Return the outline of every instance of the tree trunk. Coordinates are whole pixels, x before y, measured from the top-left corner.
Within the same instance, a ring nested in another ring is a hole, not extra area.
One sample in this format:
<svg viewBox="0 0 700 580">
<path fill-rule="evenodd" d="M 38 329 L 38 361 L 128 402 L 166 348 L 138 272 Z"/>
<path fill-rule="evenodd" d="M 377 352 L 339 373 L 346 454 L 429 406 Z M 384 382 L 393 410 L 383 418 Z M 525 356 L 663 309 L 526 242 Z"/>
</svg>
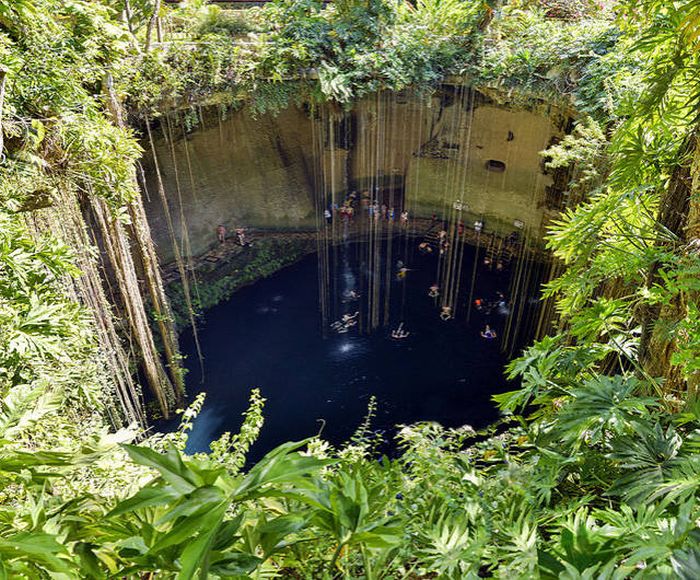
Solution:
<svg viewBox="0 0 700 580">
<path fill-rule="evenodd" d="M 686 230 L 686 237 L 689 252 L 700 253 L 700 138 L 696 144 L 696 148 L 691 167 L 692 189 L 688 220 L 688 224 Z M 689 398 L 700 396 L 700 371 L 695 371 L 687 378 Z M 696 292 L 689 296 L 688 300 L 696 303 L 700 302 L 700 293 Z"/>
<path fill-rule="evenodd" d="M 671 364 L 671 358 L 676 348 L 675 341 L 669 335 L 668 328 L 682 319 L 686 314 L 686 306 L 684 296 L 680 293 L 668 304 L 646 306 L 641 313 L 640 320 L 642 330 L 639 349 L 639 360 L 642 367 L 648 375 L 655 378 L 663 376 L 666 380 L 664 391 L 682 391 L 684 381 L 679 369 Z M 697 130 L 689 134 L 682 145 L 678 154 L 680 161 L 670 178 L 668 186 L 662 195 L 657 222 L 657 248 L 672 251 L 685 247 L 692 192 L 691 157 L 695 152 L 698 144 L 698 134 Z M 663 283 L 660 274 L 662 263 L 658 261 L 652 265 L 647 275 L 646 287 L 650 289 L 654 286 Z"/>
</svg>

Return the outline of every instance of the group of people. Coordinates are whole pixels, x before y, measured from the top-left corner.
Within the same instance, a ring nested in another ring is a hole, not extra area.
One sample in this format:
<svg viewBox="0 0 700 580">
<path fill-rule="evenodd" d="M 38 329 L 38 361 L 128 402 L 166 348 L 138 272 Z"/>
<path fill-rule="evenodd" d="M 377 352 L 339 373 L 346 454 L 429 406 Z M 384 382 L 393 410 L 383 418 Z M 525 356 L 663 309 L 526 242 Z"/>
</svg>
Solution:
<svg viewBox="0 0 700 580">
<path fill-rule="evenodd" d="M 498 314 L 508 315 L 508 304 L 505 296 L 502 292 L 497 291 L 494 299 L 488 300 L 481 298 L 474 299 L 474 308 L 483 315 L 488 316 L 495 310 Z M 442 305 L 440 309 L 440 318 L 444 321 L 450 321 L 454 316 L 452 307 L 448 305 Z M 497 333 L 487 323 L 480 334 L 484 339 L 496 339 Z M 436 281 L 428 288 L 428 296 L 436 301 L 440 295 L 440 287 Z"/>
<path fill-rule="evenodd" d="M 448 231 L 448 227 L 446 223 L 439 220 L 433 213 L 431 229 L 437 226 L 441 226 L 437 233 L 437 248 L 440 255 L 444 255 L 448 250 L 450 246 Z M 433 245 L 429 240 L 424 240 L 417 246 L 420 253 L 426 255 L 432 254 L 434 250 Z M 458 239 L 464 237 L 466 227 L 463 220 L 459 220 L 456 225 L 456 231 Z M 484 225 L 483 221 L 479 220 L 474 223 L 474 229 L 477 233 L 483 230 Z"/>
<path fill-rule="evenodd" d="M 368 190 L 365 190 L 360 197 L 360 205 L 363 211 L 368 215 L 369 219 L 376 223 L 380 221 L 391 222 L 399 221 L 402 227 L 407 227 L 409 222 L 409 212 L 405 209 L 399 212 L 394 206 L 389 206 L 384 203 L 380 204 L 376 199 L 372 199 Z M 356 214 L 358 197 L 357 192 L 352 191 L 341 204 L 335 203 L 330 204 L 324 211 L 324 217 L 328 225 L 332 224 L 334 219 L 339 216 L 342 221 L 348 223 L 353 222 Z"/>
<path fill-rule="evenodd" d="M 243 247 L 251 245 L 246 236 L 246 228 L 240 227 L 235 229 L 236 243 Z M 220 244 L 224 244 L 226 240 L 227 234 L 227 229 L 223 224 L 219 224 L 216 229 L 217 239 Z"/>
<path fill-rule="evenodd" d="M 501 291 L 497 291 L 494 298 L 490 299 L 476 298 L 474 301 L 474 308 L 480 313 L 488 317 L 495 311 L 499 314 L 504 315 L 508 315 L 508 302 L 505 296 Z M 485 328 L 480 333 L 481 337 L 487 340 L 491 340 L 497 338 L 497 332 L 491 328 L 489 324 L 485 324 Z"/>
<path fill-rule="evenodd" d="M 507 314 L 507 301 L 505 296 L 501 291 L 497 291 L 495 298 L 488 300 L 481 298 L 476 298 L 474 301 L 474 306 L 477 311 L 488 316 L 495 310 L 500 314 Z"/>
</svg>

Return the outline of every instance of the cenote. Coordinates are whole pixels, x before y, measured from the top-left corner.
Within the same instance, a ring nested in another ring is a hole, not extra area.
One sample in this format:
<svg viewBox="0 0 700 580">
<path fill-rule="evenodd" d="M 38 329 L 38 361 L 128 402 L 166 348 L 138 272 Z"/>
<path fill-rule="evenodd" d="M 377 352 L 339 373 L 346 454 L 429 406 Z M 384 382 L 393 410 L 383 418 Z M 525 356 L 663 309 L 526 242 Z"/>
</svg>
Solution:
<svg viewBox="0 0 700 580">
<path fill-rule="evenodd" d="M 383 257 L 380 271 L 387 273 L 379 290 L 383 324 L 370 330 L 371 306 L 366 282 L 371 279 L 365 242 L 342 243 L 331 248 L 327 288 L 318 281 L 323 269 L 317 255 L 309 255 L 297 263 L 234 293 L 231 299 L 207 311 L 198 332 L 204 357 L 202 378 L 191 331 L 183 332 L 182 345 L 187 358 L 189 394 L 206 391 L 206 402 L 189 439 L 189 451 L 203 451 L 225 431 L 238 432 L 251 388 L 259 388 L 266 399 L 265 424 L 249 458 L 254 461 L 281 442 L 306 438 L 321 432 L 324 439 L 338 446 L 349 439 L 366 416 L 371 396 L 376 397 L 377 410 L 370 427 L 387 441 L 382 450 L 392 452 L 391 437 L 397 425 L 433 420 L 451 428 L 466 425 L 481 429 L 499 416 L 490 396 L 511 388 L 502 371 L 507 358 L 502 347 L 510 311 L 521 307 L 522 326 L 512 341 L 515 346 L 527 339 L 539 307 L 536 300 L 537 274 L 514 301 L 507 294 L 518 266 L 515 261 L 501 271 L 487 268 L 473 246 L 464 245 L 459 303 L 453 319 L 442 321 L 436 299 L 428 296 L 439 266 L 438 255 L 422 255 L 415 250 L 419 240 L 397 237 L 391 265 Z M 472 305 L 476 299 L 497 302 L 499 291 L 505 295 L 509 306 L 479 311 Z M 357 312 L 357 324 L 341 334 L 330 327 L 334 321 Z M 392 339 L 391 334 L 402 323 L 410 335 L 402 340 Z M 483 339 L 480 333 L 488 323 L 499 336 L 494 340 Z M 528 262 L 527 269 L 536 274 L 542 270 L 536 262 Z M 326 294 L 327 312 L 324 318 L 320 293 Z M 403 278 L 397 274 L 403 263 L 408 270 Z M 352 300 L 351 289 L 360 295 Z"/>
</svg>

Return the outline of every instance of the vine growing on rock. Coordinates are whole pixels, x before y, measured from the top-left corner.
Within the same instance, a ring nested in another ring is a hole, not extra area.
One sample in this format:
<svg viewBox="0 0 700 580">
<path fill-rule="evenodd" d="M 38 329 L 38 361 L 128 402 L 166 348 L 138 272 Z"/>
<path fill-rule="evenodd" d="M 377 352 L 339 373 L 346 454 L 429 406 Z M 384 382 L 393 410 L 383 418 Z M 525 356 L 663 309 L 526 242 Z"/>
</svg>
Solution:
<svg viewBox="0 0 700 580">
<path fill-rule="evenodd" d="M 133 248 L 147 253 L 150 238 L 139 216 L 140 195 L 135 185 L 135 163 L 142 152 L 132 132 L 120 123 L 114 111 L 114 99 L 103 100 L 100 85 L 111 85 L 111 63 L 122 61 L 132 49 L 126 32 L 114 23 L 114 13 L 106 4 L 81 2 L 59 3 L 48 0 L 33 0 L 4 7 L 5 20 L 0 31 L 0 58 L 5 64 L 7 84 L 2 121 L 4 140 L 4 161 L 0 166 L 0 197 L 5 212 L 27 212 L 46 207 L 46 212 L 59 212 L 54 221 L 83 228 L 74 218 L 72 198 L 79 201 L 84 223 L 90 223 L 93 236 L 88 242 L 103 250 L 102 269 L 85 265 L 85 275 L 99 278 L 78 286 L 80 300 L 95 307 L 110 293 L 104 289 L 109 282 L 119 291 L 115 306 L 126 312 L 125 325 L 114 325 L 112 311 L 104 307 L 92 310 L 98 328 L 125 331 L 119 340 L 132 336 L 133 352 L 113 344 L 109 353 L 121 360 L 110 363 L 112 369 L 122 368 L 119 384 L 133 392 L 122 412 L 130 420 L 134 418 L 133 405 L 140 405 L 140 391 L 130 379 L 136 362 L 142 367 L 147 384 L 166 415 L 173 409 L 177 398 L 157 352 L 139 285 Z M 172 375 L 177 383 L 179 376 L 176 337 L 173 332 L 163 332 L 161 343 L 169 346 Z M 141 255 L 139 266 L 153 287 L 159 285 L 158 263 Z M 74 243 L 85 242 L 85 236 L 77 230 L 66 237 Z M 76 248 L 85 260 L 97 260 L 98 251 L 84 253 L 85 248 Z M 60 211 L 72 211 L 66 217 Z M 123 420 L 114 414 L 115 422 Z"/>
</svg>

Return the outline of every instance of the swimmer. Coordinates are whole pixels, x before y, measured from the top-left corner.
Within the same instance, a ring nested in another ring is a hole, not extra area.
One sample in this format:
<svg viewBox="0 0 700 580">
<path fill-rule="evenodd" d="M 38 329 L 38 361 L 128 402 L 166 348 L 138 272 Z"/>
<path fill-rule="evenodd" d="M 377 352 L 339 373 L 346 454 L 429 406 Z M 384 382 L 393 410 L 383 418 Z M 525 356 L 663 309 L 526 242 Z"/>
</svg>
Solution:
<svg viewBox="0 0 700 580">
<path fill-rule="evenodd" d="M 341 322 L 346 324 L 350 322 L 356 322 L 355 319 L 359 314 L 359 310 L 352 315 L 346 314 L 344 314 L 341 319 Z"/>
<path fill-rule="evenodd" d="M 439 287 L 435 282 L 429 289 L 428 295 L 432 298 L 437 298 L 439 295 Z"/>
<path fill-rule="evenodd" d="M 428 242 L 423 242 L 418 247 L 419 251 L 423 254 L 429 254 L 433 252 L 432 248 Z"/>
<path fill-rule="evenodd" d="M 352 314 L 354 315 L 344 314 L 341 319 L 335 322 L 330 325 L 331 328 L 339 333 L 346 333 L 349 329 L 357 324 L 356 318 L 359 314 L 359 311 Z"/>
<path fill-rule="evenodd" d="M 450 320 L 453 316 L 452 315 L 452 308 L 449 306 L 443 306 L 441 309 L 440 318 L 444 321 Z"/>
<path fill-rule="evenodd" d="M 474 228 L 475 232 L 480 233 L 483 229 L 484 225 L 483 221 L 479 220 L 475 222 L 474 223 Z"/>
<path fill-rule="evenodd" d="M 481 336 L 486 339 L 495 339 L 497 336 L 496 332 L 491 329 L 489 325 L 486 325 L 484 331 L 481 332 Z"/>
<path fill-rule="evenodd" d="M 482 299 L 478 298 L 474 301 L 474 304 L 475 308 L 479 311 L 483 310 L 484 306 L 484 303 Z"/>
<path fill-rule="evenodd" d="M 403 339 L 407 338 L 410 334 L 410 332 L 403 330 L 403 322 L 400 324 L 397 329 L 393 330 L 392 329 L 391 336 L 393 339 Z"/>
<path fill-rule="evenodd" d="M 398 270 L 397 275 L 397 279 L 400 280 L 405 279 L 406 275 L 409 270 L 409 269 L 405 267 L 402 267 Z"/>
<path fill-rule="evenodd" d="M 343 297 L 343 301 L 344 303 L 351 302 L 359 300 L 360 296 L 360 294 L 358 293 L 353 289 L 350 290 L 344 293 Z"/>
</svg>

